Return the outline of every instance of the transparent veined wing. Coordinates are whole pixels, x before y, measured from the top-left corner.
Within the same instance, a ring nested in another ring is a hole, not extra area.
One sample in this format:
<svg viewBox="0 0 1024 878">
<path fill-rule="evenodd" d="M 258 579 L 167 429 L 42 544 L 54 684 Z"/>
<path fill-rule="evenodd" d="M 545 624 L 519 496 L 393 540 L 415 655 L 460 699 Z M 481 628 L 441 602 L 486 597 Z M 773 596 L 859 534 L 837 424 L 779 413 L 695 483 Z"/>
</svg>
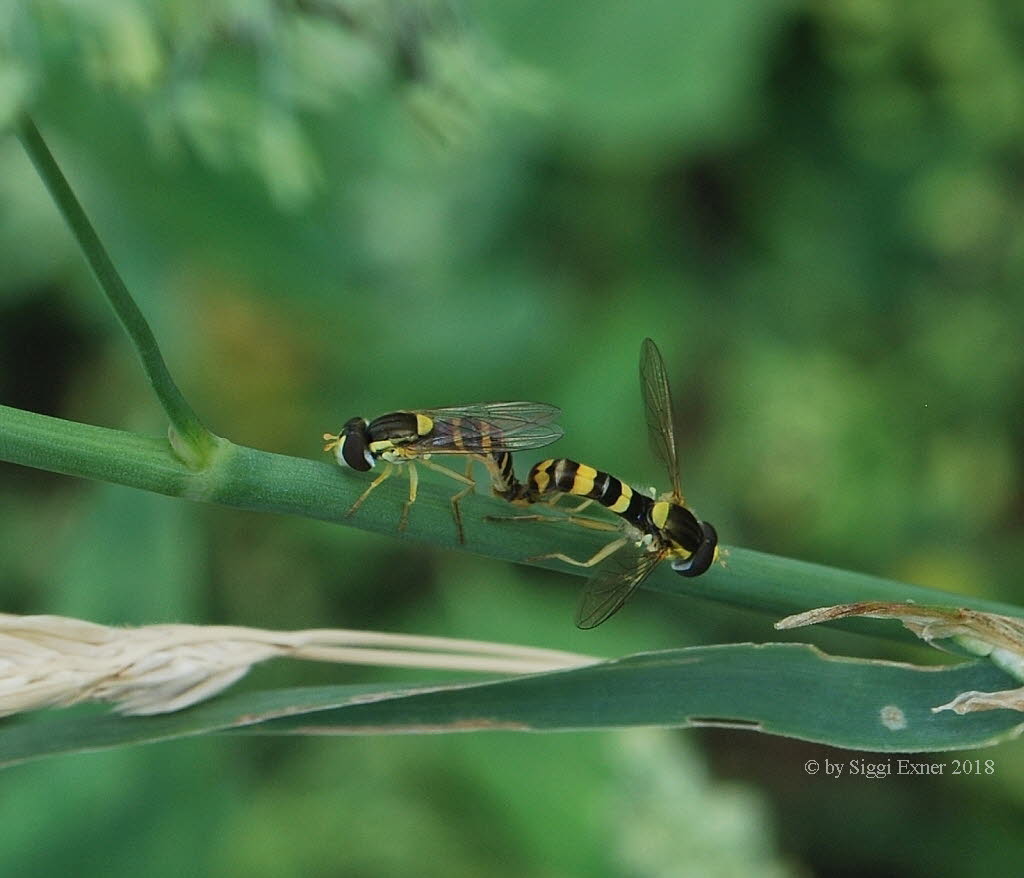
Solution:
<svg viewBox="0 0 1024 878">
<path fill-rule="evenodd" d="M 667 374 L 662 356 L 653 339 L 647 338 L 642 343 L 640 363 L 640 378 L 649 440 L 652 450 L 665 466 L 668 473 L 673 496 L 681 505 L 684 501 L 681 490 L 678 460 L 674 432 L 671 394 Z"/>
<path fill-rule="evenodd" d="M 582 593 L 575 624 L 582 629 L 591 629 L 605 622 L 623 606 L 633 593 L 655 568 L 662 559 L 661 553 L 635 549 L 625 555 L 613 555 L 587 583 Z"/>
<path fill-rule="evenodd" d="M 559 408 L 547 404 L 525 401 L 485 403 L 417 410 L 433 420 L 433 431 L 407 446 L 434 454 L 489 454 L 539 448 L 557 441 L 563 434 L 562 428 L 552 422 L 562 413 Z"/>
</svg>

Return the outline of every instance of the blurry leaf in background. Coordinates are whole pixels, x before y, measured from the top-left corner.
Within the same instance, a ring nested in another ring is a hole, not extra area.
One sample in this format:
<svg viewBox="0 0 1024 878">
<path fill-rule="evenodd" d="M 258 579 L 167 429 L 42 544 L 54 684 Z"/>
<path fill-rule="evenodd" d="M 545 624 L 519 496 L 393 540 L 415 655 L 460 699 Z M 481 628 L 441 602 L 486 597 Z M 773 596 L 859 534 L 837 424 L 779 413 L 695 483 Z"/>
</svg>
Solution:
<svg viewBox="0 0 1024 878">
<path fill-rule="evenodd" d="M 498 54 L 477 44 L 477 37 L 461 24 L 448 0 L 421 0 L 409 3 L 367 3 L 356 0 L 295 0 L 241 4 L 228 0 L 160 0 L 142 7 L 126 0 L 72 4 L 41 0 L 32 4 L 5 5 L 0 16 L 0 127 L 67 75 L 81 88 L 112 92 L 142 115 L 156 150 L 168 157 L 187 147 L 213 167 L 243 166 L 261 177 L 279 206 L 293 211 L 306 204 L 323 183 L 321 152 L 310 134 L 309 122 L 384 89 L 410 88 L 410 104 L 426 133 L 450 143 L 470 137 L 494 108 L 536 106 L 540 85 L 532 73 L 509 66 L 507 81 Z"/>
<path fill-rule="evenodd" d="M 208 272 L 192 271 L 180 281 L 182 295 L 188 296 L 195 321 L 204 328 L 193 353 L 198 373 L 216 376 L 216 386 L 201 387 L 195 398 L 197 406 L 217 412 L 209 423 L 215 431 L 229 431 L 235 441 L 278 452 L 291 451 L 310 457 L 317 447 L 318 435 L 304 433 L 310 413 L 297 397 L 301 389 L 314 382 L 317 360 L 306 333 L 312 329 L 297 313 L 269 299 L 257 297 L 254 290 L 232 287 L 233 276 L 221 279 Z M 336 428 L 337 415 L 325 420 L 324 430 Z M 219 388 L 231 388 L 226 399 Z M 263 375 L 260 381 L 252 381 L 253 374 Z"/>
<path fill-rule="evenodd" d="M 842 79 L 839 93 L 845 105 L 844 121 L 852 131 L 851 144 L 873 160 L 888 165 L 916 160 L 934 151 L 920 135 L 929 129 L 952 138 L 942 146 L 972 145 L 994 150 L 1018 144 L 1024 125 L 1018 109 L 1024 96 L 1024 70 L 1017 37 L 1022 21 L 1020 6 L 1012 2 L 963 3 L 918 1 L 898 4 L 851 2 L 829 4 L 818 10 L 826 51 Z M 969 132 L 968 138 L 956 137 L 956 132 Z"/>
<path fill-rule="evenodd" d="M 82 500 L 79 525 L 69 537 L 70 544 L 63 567 L 52 572 L 57 597 L 50 607 L 65 614 L 112 623 L 138 624 L 143 622 L 170 621 L 194 614 L 205 582 L 205 539 L 189 509 L 173 499 L 112 485 L 97 485 Z"/>
<path fill-rule="evenodd" d="M 615 783 L 608 798 L 609 834 L 616 838 L 619 859 L 626 874 L 652 876 L 704 876 L 716 874 L 783 876 L 798 872 L 780 857 L 771 830 L 772 818 L 766 806 L 752 789 L 740 783 L 724 783 L 710 780 L 689 742 L 663 730 L 635 730 L 622 733 L 609 749 Z"/>
<path fill-rule="evenodd" d="M 0 166 L 5 170 L 0 175 L 0 238 L 4 245 L 4 274 L 0 289 L 0 305 L 31 292 L 66 271 L 69 265 L 77 265 L 81 257 L 59 214 L 49 199 L 42 197 L 42 186 L 16 138 L 0 134 Z M 44 240 L 48 246 L 38 246 Z"/>
<path fill-rule="evenodd" d="M 773 30 L 784 5 L 768 1 L 754 4 L 733 0 L 711 3 L 662 0 L 640 6 L 609 4 L 594 0 L 556 5 L 535 1 L 500 5 L 487 15 L 499 20 L 504 44 L 515 46 L 519 56 L 536 65 L 555 85 L 560 100 L 553 120 L 567 146 L 590 161 L 635 162 L 668 156 L 681 145 L 735 134 L 736 128 L 748 123 L 755 110 L 750 85 L 760 63 L 760 52 Z"/>
</svg>

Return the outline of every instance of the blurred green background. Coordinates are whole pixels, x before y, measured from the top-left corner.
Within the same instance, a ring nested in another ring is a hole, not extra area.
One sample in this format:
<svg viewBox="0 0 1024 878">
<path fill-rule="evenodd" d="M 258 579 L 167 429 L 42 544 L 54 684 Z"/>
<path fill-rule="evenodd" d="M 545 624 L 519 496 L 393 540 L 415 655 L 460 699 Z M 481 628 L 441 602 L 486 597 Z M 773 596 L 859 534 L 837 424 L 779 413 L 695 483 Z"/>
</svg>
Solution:
<svg viewBox="0 0 1024 878">
<path fill-rule="evenodd" d="M 233 441 L 285 454 L 320 457 L 320 434 L 356 414 L 493 399 L 538 399 L 562 406 L 567 437 L 551 449 L 641 484 L 667 485 L 645 442 L 635 363 L 643 336 L 657 339 L 672 374 L 685 493 L 728 543 L 1022 603 L 1024 406 L 1024 7 L 1015 2 L 739 2 L 416 4 L 303 0 L 273 3 L 96 3 L 0 3 L 0 121 L 28 105 L 158 335 L 173 373 L 205 423 Z M 946 777 L 807 778 L 805 759 L 847 761 L 859 755 L 733 730 L 535 736 L 506 734 L 341 740 L 209 739 L 56 760 L 5 772 L 0 807 L 3 861 L 12 874 L 479 875 L 1013 874 L 1020 863 L 1024 762 L 1015 743 L 969 755 L 996 760 L 994 776 Z M 5 465 L 0 468 L 0 580 L 6 612 L 75 614 L 101 623 L 210 622 L 277 628 L 356 627 L 530 643 L 609 655 L 669 646 L 777 638 L 771 619 L 642 592 L 614 621 L 590 633 L 571 626 L 579 580 L 330 525 L 207 507 Z M 0 143 L 0 403 L 157 435 L 165 425 L 132 351 L 9 126 Z M 382 672 L 278 664 L 255 671 L 246 686 L 381 679 Z M 890 644 L 804 631 L 834 651 L 901 657 Z"/>
</svg>

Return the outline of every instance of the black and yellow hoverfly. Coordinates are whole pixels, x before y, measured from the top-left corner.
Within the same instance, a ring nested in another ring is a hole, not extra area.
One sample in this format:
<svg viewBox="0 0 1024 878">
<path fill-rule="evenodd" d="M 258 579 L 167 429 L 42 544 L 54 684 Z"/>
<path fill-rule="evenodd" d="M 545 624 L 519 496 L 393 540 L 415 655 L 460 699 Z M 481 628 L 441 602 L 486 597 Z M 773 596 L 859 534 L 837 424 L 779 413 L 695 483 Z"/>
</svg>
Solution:
<svg viewBox="0 0 1024 878">
<path fill-rule="evenodd" d="M 556 407 L 540 403 L 518 401 L 482 403 L 440 408 L 390 412 L 368 422 L 360 416 L 346 422 L 338 434 L 324 433 L 325 451 L 332 451 L 340 465 L 367 472 L 381 459 L 386 467 L 346 512 L 346 518 L 355 513 L 375 488 L 394 473 L 396 465 L 405 465 L 409 478 L 409 495 L 401 514 L 398 529 L 405 530 L 410 508 L 416 499 L 418 483 L 417 463 L 443 474 L 467 486 L 451 498 L 452 512 L 460 544 L 465 541 L 459 502 L 477 485 L 471 475 L 473 460 L 483 461 L 492 475 L 495 491 L 513 489 L 499 476 L 505 466 L 511 469 L 510 452 L 543 447 L 559 439 L 563 434 L 560 427 L 552 423 L 561 413 Z M 432 455 L 468 455 L 465 476 L 429 460 Z"/>
<path fill-rule="evenodd" d="M 569 522 L 597 530 L 619 530 L 621 535 L 583 562 L 558 552 L 535 557 L 530 561 L 557 560 L 576 566 L 589 567 L 608 561 L 585 586 L 575 622 L 579 628 L 595 628 L 616 613 L 662 560 L 670 559 L 672 568 L 684 576 L 695 577 L 705 572 L 719 557 L 717 533 L 711 523 L 700 521 L 686 505 L 681 490 L 669 385 L 664 362 L 656 344 L 648 337 L 641 346 L 640 375 L 649 439 L 655 454 L 667 468 L 672 491 L 657 498 L 640 492 L 613 476 L 569 459 L 550 459 L 537 463 L 530 471 L 525 484 L 517 482 L 513 473 L 505 484 L 506 493 L 499 494 L 496 483 L 495 492 L 513 503 L 557 502 L 565 494 L 588 498 L 565 518 L 542 515 L 512 516 L 520 520 Z M 618 524 L 575 516 L 578 512 L 595 501 L 620 517 Z"/>
</svg>

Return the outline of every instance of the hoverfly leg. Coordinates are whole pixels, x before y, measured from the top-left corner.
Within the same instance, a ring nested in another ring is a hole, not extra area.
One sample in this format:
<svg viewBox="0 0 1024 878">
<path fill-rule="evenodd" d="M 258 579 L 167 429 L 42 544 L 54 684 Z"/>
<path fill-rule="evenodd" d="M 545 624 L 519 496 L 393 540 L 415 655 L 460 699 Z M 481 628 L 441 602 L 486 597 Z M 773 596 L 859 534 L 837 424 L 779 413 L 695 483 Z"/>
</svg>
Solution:
<svg viewBox="0 0 1024 878">
<path fill-rule="evenodd" d="M 409 480 L 409 497 L 403 507 L 398 527 L 399 532 L 405 531 L 408 522 L 409 510 L 416 500 L 418 485 L 418 473 L 414 462 L 410 460 L 406 463 Z"/>
<path fill-rule="evenodd" d="M 475 489 L 476 483 L 472 476 L 472 469 L 473 459 L 469 458 L 467 462 L 465 476 L 429 460 L 420 458 L 417 462 L 432 470 L 439 472 L 453 479 L 466 485 L 464 489 L 458 492 L 450 498 L 452 515 L 456 526 L 458 542 L 464 544 L 465 540 L 460 505 L 461 500 Z"/>
<path fill-rule="evenodd" d="M 431 470 L 442 473 L 448 477 L 467 485 L 471 489 L 476 486 L 476 482 L 471 476 L 472 459 L 467 461 L 467 469 L 466 476 L 424 458 L 418 457 L 416 462 Z"/>
<path fill-rule="evenodd" d="M 469 484 L 450 498 L 452 516 L 455 522 L 457 533 L 457 537 L 459 544 L 465 544 L 465 538 L 461 512 L 459 504 L 464 497 L 475 490 L 476 484 L 472 477 L 473 458 L 468 458 L 466 465 L 465 477 L 469 482 Z"/>
<path fill-rule="evenodd" d="M 630 540 L 625 537 L 621 537 L 609 543 L 585 561 L 580 561 L 561 553 L 553 553 L 527 558 L 528 562 L 537 562 L 547 560 L 558 560 L 571 565 L 586 568 L 595 566 L 626 545 Z"/>
<path fill-rule="evenodd" d="M 564 497 L 573 495 L 558 491 L 551 494 L 537 502 L 542 503 L 552 508 L 557 507 L 560 502 Z M 577 506 L 567 510 L 570 515 L 580 512 L 589 506 L 596 502 L 593 498 L 586 499 Z"/>
<path fill-rule="evenodd" d="M 565 520 L 572 524 L 589 529 L 601 531 L 617 531 L 621 528 L 616 523 L 587 518 L 580 518 L 570 514 Z"/>
<path fill-rule="evenodd" d="M 385 467 L 381 474 L 373 481 L 363 493 L 347 511 L 344 516 L 347 518 L 353 515 L 368 497 L 379 485 L 393 474 L 394 469 L 394 465 L 389 462 L 385 462 Z"/>
<path fill-rule="evenodd" d="M 593 504 L 596 501 L 592 498 L 586 500 L 576 507 L 569 510 L 571 516 L 582 511 L 589 506 Z"/>
<path fill-rule="evenodd" d="M 594 530 L 611 532 L 619 530 L 619 525 L 613 522 L 600 521 L 595 519 L 577 517 L 573 515 L 563 515 L 525 514 L 524 515 L 502 516 L 486 516 L 485 520 L 494 522 L 523 521 L 556 524 L 570 524 Z"/>
</svg>

